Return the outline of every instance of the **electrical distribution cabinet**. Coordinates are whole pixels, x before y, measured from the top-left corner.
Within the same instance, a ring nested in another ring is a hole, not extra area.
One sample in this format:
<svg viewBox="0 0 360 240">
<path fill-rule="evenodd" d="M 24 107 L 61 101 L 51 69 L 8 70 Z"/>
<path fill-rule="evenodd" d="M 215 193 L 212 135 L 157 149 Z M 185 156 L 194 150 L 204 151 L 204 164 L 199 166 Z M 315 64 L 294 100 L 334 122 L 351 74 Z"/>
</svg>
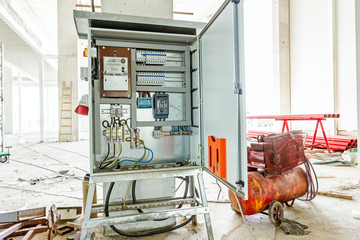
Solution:
<svg viewBox="0 0 360 240">
<path fill-rule="evenodd" d="M 202 173 L 206 171 L 241 197 L 247 198 L 247 154 L 245 116 L 243 37 L 242 1 L 234 1 L 226 0 L 207 25 L 200 23 L 102 13 L 74 11 L 74 18 L 79 37 L 88 40 L 89 55 L 88 78 L 89 83 L 90 135 L 90 183 L 83 224 L 82 240 L 90 227 L 110 225 L 113 230 L 120 232 L 130 229 L 134 232 L 168 228 L 175 224 L 175 217 L 204 214 L 209 238 L 213 238 Z M 104 195 L 105 203 L 100 207 L 92 206 L 91 201 L 95 183 L 104 183 Z M 175 197 L 174 177 L 185 180 L 187 186 L 184 198 L 179 199 Z M 91 212 L 104 212 L 106 218 L 93 220 L 89 218 Z M 196 177 L 199 189 L 194 188 Z M 187 208 L 182 207 L 185 203 L 191 206 Z M 143 224 L 137 224 L 140 217 Z"/>
</svg>

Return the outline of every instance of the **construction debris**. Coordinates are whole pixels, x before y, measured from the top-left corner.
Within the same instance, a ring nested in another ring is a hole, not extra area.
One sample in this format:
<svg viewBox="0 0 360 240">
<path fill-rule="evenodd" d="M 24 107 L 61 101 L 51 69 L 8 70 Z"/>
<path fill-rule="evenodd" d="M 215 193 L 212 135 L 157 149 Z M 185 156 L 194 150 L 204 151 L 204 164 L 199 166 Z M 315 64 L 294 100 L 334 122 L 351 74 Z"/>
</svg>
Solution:
<svg viewBox="0 0 360 240">
<path fill-rule="evenodd" d="M 48 220 L 45 218 L 39 218 L 41 219 L 28 220 L 18 223 L 2 224 L 0 225 L 0 229 L 7 229 L 1 232 L 0 233 L 0 239 L 8 238 L 13 237 L 19 236 L 23 236 L 27 235 L 27 239 L 31 239 L 32 235 L 39 233 L 48 231 Z M 30 232 L 29 234 L 27 233 Z"/>
<path fill-rule="evenodd" d="M 285 219 L 285 218 L 281 220 L 280 228 L 283 230 L 284 230 L 285 234 L 292 235 L 307 235 L 311 232 L 309 231 L 304 231 L 309 227 L 305 225 L 300 223 L 293 220 Z"/>
<path fill-rule="evenodd" d="M 358 149 L 354 148 L 353 149 L 347 150 L 343 152 L 337 152 L 329 154 L 330 153 L 312 153 L 314 154 L 307 153 L 306 155 L 311 162 L 311 163 L 316 164 L 322 165 L 341 166 L 354 166 L 357 162 L 357 150 Z"/>
<path fill-rule="evenodd" d="M 358 210 L 353 210 L 352 213 L 352 217 L 355 218 L 360 219 L 360 211 Z"/>
<path fill-rule="evenodd" d="M 69 233 L 75 230 L 74 229 L 74 228 L 67 226 L 63 226 L 58 228 L 58 232 L 60 235 L 64 235 Z"/>
<path fill-rule="evenodd" d="M 0 233 L 0 239 L 10 238 L 20 236 L 25 236 L 21 239 L 27 240 L 32 238 L 36 234 L 46 232 L 48 231 L 48 240 L 52 240 L 54 235 L 56 235 L 57 231 L 57 227 L 56 222 L 58 219 L 56 211 L 56 206 L 52 205 L 49 211 L 48 217 L 37 218 L 36 217 L 45 215 L 45 208 L 41 208 L 26 210 L 19 211 L 15 212 L 18 217 L 18 222 L 9 222 L 4 224 L 0 224 L 0 229 L 6 229 Z M 36 219 L 24 220 L 20 217 L 35 217 Z"/>
<path fill-rule="evenodd" d="M 82 211 L 82 207 L 59 207 L 57 208 L 57 212 L 59 215 L 59 219 L 62 220 L 72 220 L 76 219 L 80 214 L 81 216 Z"/>
<path fill-rule="evenodd" d="M 67 222 L 65 225 L 69 227 L 73 227 L 72 228 L 81 230 L 82 219 L 82 218 L 75 221 L 71 222 Z"/>
<path fill-rule="evenodd" d="M 321 176 L 317 176 L 317 178 L 324 178 L 322 179 L 329 178 L 337 178 L 334 176 L 323 176 L 319 175 Z"/>
</svg>

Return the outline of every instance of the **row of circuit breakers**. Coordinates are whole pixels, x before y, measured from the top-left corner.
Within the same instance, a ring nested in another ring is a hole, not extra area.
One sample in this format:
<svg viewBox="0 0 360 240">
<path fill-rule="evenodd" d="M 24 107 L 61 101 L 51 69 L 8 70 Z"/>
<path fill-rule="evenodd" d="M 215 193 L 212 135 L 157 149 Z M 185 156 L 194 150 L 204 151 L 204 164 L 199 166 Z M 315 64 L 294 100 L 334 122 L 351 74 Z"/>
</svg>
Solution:
<svg viewBox="0 0 360 240">
<path fill-rule="evenodd" d="M 111 47 L 107 47 L 107 50 L 103 52 L 103 71 L 102 97 L 125 97 L 129 98 L 131 95 L 130 88 L 131 84 L 129 59 L 130 59 L 130 48 L 117 48 L 112 51 Z M 153 114 L 155 119 L 163 120 L 169 117 L 169 95 L 164 93 L 155 93 L 152 98 L 149 92 L 145 92 L 145 97 L 143 92 L 137 99 L 137 107 L 141 109 L 149 109 L 153 108 Z M 162 51 L 156 51 L 136 50 L 136 63 L 139 65 L 165 65 L 167 60 L 167 54 Z M 136 72 L 136 86 L 164 86 L 166 78 L 164 72 L 146 72 Z M 101 55 L 102 48 L 100 48 L 100 53 Z M 122 57 L 116 57 L 117 54 Z M 114 52 L 116 54 L 108 54 Z M 110 55 L 115 55 L 114 58 Z"/>
</svg>

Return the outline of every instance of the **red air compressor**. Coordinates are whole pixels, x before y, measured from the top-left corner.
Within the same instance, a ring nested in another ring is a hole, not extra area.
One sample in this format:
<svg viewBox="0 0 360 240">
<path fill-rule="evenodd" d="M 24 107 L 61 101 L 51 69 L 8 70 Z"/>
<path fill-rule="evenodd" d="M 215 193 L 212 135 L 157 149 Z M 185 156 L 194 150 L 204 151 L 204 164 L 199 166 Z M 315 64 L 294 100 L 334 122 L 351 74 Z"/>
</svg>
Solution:
<svg viewBox="0 0 360 240">
<path fill-rule="evenodd" d="M 304 154 L 303 135 L 300 131 L 293 131 L 281 134 L 273 134 L 266 137 L 263 135 L 259 135 L 256 143 L 251 143 L 251 147 L 248 150 L 248 200 L 244 200 L 234 194 L 229 189 L 229 196 L 233 210 L 240 213 L 239 204 L 244 215 L 250 215 L 261 213 L 267 209 L 270 221 L 275 225 L 279 225 L 284 214 L 283 209 L 283 203 L 291 207 L 295 199 L 307 201 L 312 200 L 317 194 L 318 185 L 316 175 L 311 164 Z"/>
</svg>

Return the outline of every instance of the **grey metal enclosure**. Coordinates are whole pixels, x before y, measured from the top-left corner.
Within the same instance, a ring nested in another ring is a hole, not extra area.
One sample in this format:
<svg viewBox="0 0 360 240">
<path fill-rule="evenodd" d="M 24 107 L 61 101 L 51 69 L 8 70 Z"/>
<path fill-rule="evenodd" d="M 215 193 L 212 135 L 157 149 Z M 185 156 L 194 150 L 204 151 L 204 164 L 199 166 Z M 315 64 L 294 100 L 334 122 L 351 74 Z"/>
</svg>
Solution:
<svg viewBox="0 0 360 240">
<path fill-rule="evenodd" d="M 189 221 L 196 221 L 196 215 L 204 213 L 209 239 L 213 239 L 209 209 L 202 175 L 205 170 L 241 197 L 247 198 L 247 157 L 245 116 L 242 2 L 225 1 L 209 24 L 113 14 L 74 11 L 74 18 L 79 37 L 88 40 L 88 63 L 90 139 L 90 182 L 82 229 L 81 239 L 85 239 L 89 227 L 105 226 L 105 233 L 110 235 L 116 232 L 125 236 L 134 233 L 153 233 L 160 229 L 175 229 L 175 218 L 181 216 L 190 216 Z M 96 183 L 104 183 L 104 203 L 95 205 L 91 202 Z M 187 189 L 183 197 L 175 197 L 175 177 L 186 182 Z M 100 213 L 97 218 L 90 219 L 90 213 Z"/>
</svg>

